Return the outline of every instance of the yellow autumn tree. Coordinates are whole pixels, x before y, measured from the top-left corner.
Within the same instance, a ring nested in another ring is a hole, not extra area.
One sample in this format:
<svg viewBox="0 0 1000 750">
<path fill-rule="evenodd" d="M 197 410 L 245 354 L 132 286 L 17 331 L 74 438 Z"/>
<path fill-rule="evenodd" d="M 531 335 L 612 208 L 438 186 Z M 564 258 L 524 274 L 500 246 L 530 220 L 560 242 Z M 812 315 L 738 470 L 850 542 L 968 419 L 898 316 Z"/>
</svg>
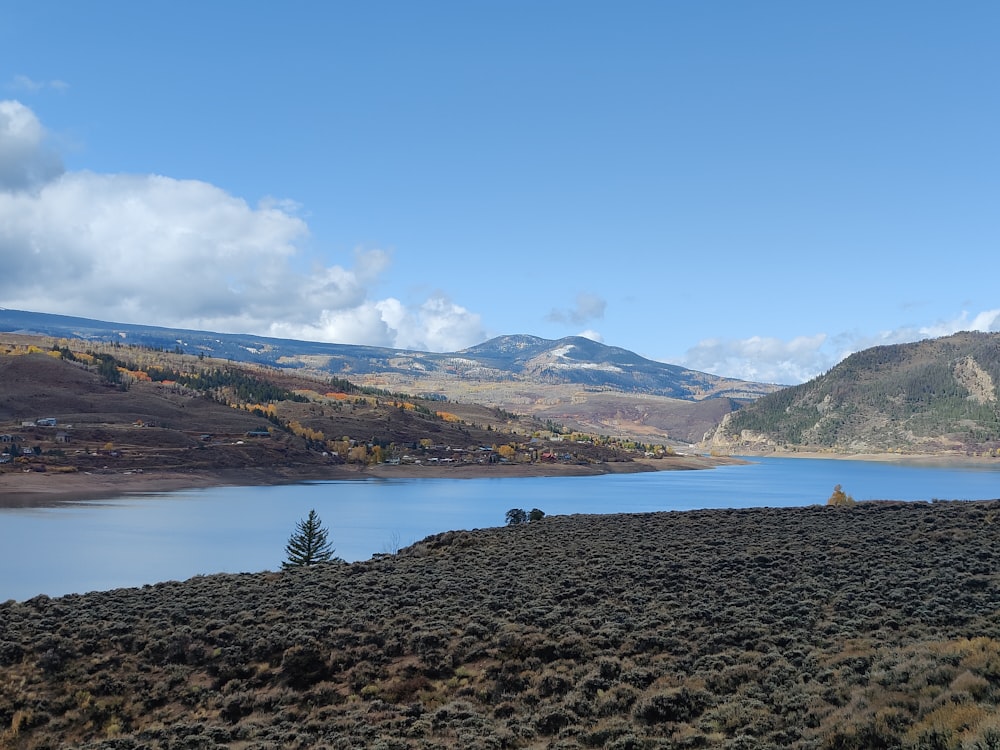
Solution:
<svg viewBox="0 0 1000 750">
<path fill-rule="evenodd" d="M 827 502 L 827 506 L 835 506 L 839 507 L 852 506 L 855 504 L 855 500 L 849 494 L 845 493 L 840 484 L 837 484 Z"/>
<path fill-rule="evenodd" d="M 328 440 L 326 446 L 331 453 L 337 454 L 342 460 L 347 460 L 350 448 L 350 440 Z"/>
</svg>

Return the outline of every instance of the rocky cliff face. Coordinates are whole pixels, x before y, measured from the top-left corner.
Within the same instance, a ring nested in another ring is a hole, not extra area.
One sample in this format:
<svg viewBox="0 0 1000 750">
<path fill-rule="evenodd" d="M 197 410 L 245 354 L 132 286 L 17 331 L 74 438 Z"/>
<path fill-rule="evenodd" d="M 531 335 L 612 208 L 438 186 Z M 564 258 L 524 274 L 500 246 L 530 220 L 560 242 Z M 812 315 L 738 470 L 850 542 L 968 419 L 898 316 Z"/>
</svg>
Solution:
<svg viewBox="0 0 1000 750">
<path fill-rule="evenodd" d="M 748 429 L 740 430 L 739 433 L 731 434 L 730 424 L 735 412 L 724 416 L 721 422 L 716 428 L 706 433 L 699 447 L 716 455 L 731 455 L 745 453 L 751 454 L 775 452 L 779 447 L 775 441 L 765 434 Z"/>
</svg>

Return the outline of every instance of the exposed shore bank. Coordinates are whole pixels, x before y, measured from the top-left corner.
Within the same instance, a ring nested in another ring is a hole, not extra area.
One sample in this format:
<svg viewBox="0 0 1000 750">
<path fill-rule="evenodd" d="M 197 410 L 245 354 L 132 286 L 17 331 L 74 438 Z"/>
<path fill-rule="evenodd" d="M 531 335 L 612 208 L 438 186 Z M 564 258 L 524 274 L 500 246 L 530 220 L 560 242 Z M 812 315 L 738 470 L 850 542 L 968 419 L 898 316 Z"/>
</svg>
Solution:
<svg viewBox="0 0 1000 750">
<path fill-rule="evenodd" d="M 558 464 L 430 465 L 379 465 L 364 467 L 340 465 L 285 468 L 259 468 L 210 470 L 186 470 L 101 473 L 8 472 L 0 474 L 0 507 L 40 507 L 81 500 L 107 499 L 133 494 L 166 492 L 224 486 L 261 486 L 316 481 L 359 480 L 370 478 L 450 478 L 454 479 L 579 476 L 592 476 L 613 473 L 636 473 L 650 471 L 710 469 L 717 466 L 745 463 L 736 457 L 677 456 L 669 458 L 593 464 Z"/>
<path fill-rule="evenodd" d="M 964 453 L 940 454 L 858 453 L 854 454 L 814 451 L 778 452 L 748 452 L 738 454 L 750 459 L 757 458 L 821 459 L 840 460 L 869 461 L 900 464 L 904 465 L 944 467 L 949 466 L 1000 466 L 1000 458 L 984 456 L 972 456 Z"/>
</svg>

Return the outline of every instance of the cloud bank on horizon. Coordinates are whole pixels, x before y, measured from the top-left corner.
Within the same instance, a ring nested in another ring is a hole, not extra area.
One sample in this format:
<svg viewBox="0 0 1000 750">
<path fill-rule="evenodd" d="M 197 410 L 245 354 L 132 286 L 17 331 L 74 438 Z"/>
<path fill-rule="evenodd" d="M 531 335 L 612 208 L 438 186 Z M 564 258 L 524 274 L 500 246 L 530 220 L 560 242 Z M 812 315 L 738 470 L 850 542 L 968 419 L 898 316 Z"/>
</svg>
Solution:
<svg viewBox="0 0 1000 750">
<path fill-rule="evenodd" d="M 357 249 L 349 264 L 307 267 L 309 228 L 292 203 L 266 199 L 254 207 L 210 183 L 160 176 L 65 171 L 35 113 L 17 100 L 0 101 L 0 252 L 5 260 L 0 282 L 0 298 L 6 307 L 124 321 L 322 341 L 438 351 L 458 349 L 483 340 L 485 333 L 480 316 L 451 301 L 444 292 L 436 292 L 410 308 L 394 297 L 374 298 L 370 290 L 391 264 L 390 253 L 380 249 Z"/>
<path fill-rule="evenodd" d="M 90 171 L 68 171 L 37 115 L 19 100 L 0 101 L 0 296 L 3 307 L 158 325 L 344 343 L 436 351 L 457 351 L 494 335 L 496 323 L 453 301 L 446 290 L 429 292 L 420 302 L 407 304 L 393 296 L 377 296 L 376 287 L 392 270 L 392 252 L 376 248 L 359 248 L 340 264 L 324 264 L 310 256 L 310 229 L 295 203 L 267 198 L 254 206 L 209 182 L 151 174 L 106 174 Z M 951 320 L 881 332 L 813 333 L 786 340 L 764 335 L 741 339 L 707 338 L 670 361 L 690 368 L 746 380 L 795 384 L 822 373 L 848 354 L 876 344 L 899 343 L 966 330 L 993 331 L 1000 329 L 1000 309 L 959 313 Z M 608 303 L 600 292 L 583 291 L 568 306 L 551 308 L 545 320 L 576 327 L 582 335 L 602 342 L 601 331 L 581 328 L 604 318 Z M 14 83 L 27 90 L 66 88 L 62 81 L 37 83 L 22 75 Z"/>
</svg>

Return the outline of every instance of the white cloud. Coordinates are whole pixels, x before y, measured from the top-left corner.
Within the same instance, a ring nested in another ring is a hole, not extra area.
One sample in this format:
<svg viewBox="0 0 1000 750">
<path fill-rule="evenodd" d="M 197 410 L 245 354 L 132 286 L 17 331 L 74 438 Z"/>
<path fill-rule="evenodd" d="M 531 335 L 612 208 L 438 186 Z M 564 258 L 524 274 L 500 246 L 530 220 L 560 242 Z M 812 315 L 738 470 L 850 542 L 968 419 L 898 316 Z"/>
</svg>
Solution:
<svg viewBox="0 0 1000 750">
<path fill-rule="evenodd" d="M 545 318 L 551 322 L 579 325 L 591 320 L 603 318 L 607 304 L 605 300 L 598 295 L 590 292 L 582 292 L 577 295 L 574 308 L 565 309 L 552 309 Z"/>
<path fill-rule="evenodd" d="M 456 351 L 482 341 L 485 335 L 480 316 L 454 303 L 440 292 L 425 301 L 416 311 L 406 310 L 395 298 L 378 303 L 384 319 L 392 324 L 397 333 L 395 347 L 436 351 Z"/>
<path fill-rule="evenodd" d="M 746 339 L 706 339 L 689 349 L 677 363 L 692 369 L 749 381 L 788 384 L 800 383 L 827 369 L 834 364 L 822 349 L 827 339 L 825 333 L 812 336 L 801 336 L 789 341 L 757 336 Z"/>
<path fill-rule="evenodd" d="M 396 346 L 394 332 L 383 318 L 378 304 L 366 301 L 359 305 L 341 310 L 323 310 L 316 321 L 298 324 L 282 320 L 274 322 L 266 333 L 275 337 L 352 344 L 389 347 Z"/>
<path fill-rule="evenodd" d="M 395 299 L 371 300 L 368 290 L 390 266 L 390 255 L 381 249 L 358 249 L 347 264 L 317 264 L 306 272 L 302 248 L 310 233 L 295 204 L 268 198 L 253 206 L 209 183 L 160 176 L 64 172 L 57 155 L 48 150 L 46 132 L 32 111 L 18 102 L 0 100 L 0 256 L 5 259 L 0 281 L 0 303 L 3 307 L 170 326 L 440 351 L 464 348 L 485 338 L 479 316 L 438 294 L 409 307 Z"/>
<path fill-rule="evenodd" d="M 820 334 L 798 337 L 789 341 L 757 336 L 746 339 L 710 339 L 702 341 L 674 361 L 692 369 L 745 380 L 795 385 L 824 373 L 851 354 L 875 346 L 905 343 L 951 335 L 960 331 L 1000 332 L 1000 308 L 973 313 L 965 311 L 952 318 L 924 325 L 909 325 L 871 335 L 854 332 L 846 332 L 834 335 Z"/>
<path fill-rule="evenodd" d="M 1000 308 L 977 313 L 971 316 L 967 311 L 963 311 L 959 316 L 947 321 L 941 321 L 920 329 L 921 336 L 929 338 L 949 335 L 961 331 L 1000 332 Z"/>
<path fill-rule="evenodd" d="M 604 343 L 604 336 L 597 331 L 591 329 L 587 329 L 577 334 L 578 336 L 589 339 L 596 342 L 600 343 Z"/>
<path fill-rule="evenodd" d="M 48 147 L 46 132 L 33 112 L 18 101 L 0 101 L 0 191 L 22 190 L 32 188 L 51 180 L 62 173 L 63 167 L 58 155 Z"/>
<path fill-rule="evenodd" d="M 69 88 L 69 84 L 61 80 L 56 79 L 47 81 L 38 81 L 24 75 L 15 75 L 7 87 L 9 89 L 32 92 L 37 92 L 47 88 L 51 88 L 60 91 L 64 91 Z"/>
</svg>

